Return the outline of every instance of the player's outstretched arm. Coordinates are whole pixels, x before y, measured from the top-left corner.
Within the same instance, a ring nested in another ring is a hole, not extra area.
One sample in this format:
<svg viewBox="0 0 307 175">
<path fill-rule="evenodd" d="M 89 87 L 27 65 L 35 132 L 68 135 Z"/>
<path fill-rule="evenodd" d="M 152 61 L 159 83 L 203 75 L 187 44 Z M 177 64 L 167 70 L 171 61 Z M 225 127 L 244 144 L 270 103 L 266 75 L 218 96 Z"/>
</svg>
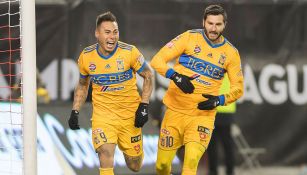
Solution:
<svg viewBox="0 0 307 175">
<path fill-rule="evenodd" d="M 71 109 L 79 111 L 81 107 L 85 102 L 88 94 L 89 83 L 90 81 L 89 77 L 85 78 L 80 78 L 77 87 L 75 88 L 74 95 L 73 108 Z"/>
<path fill-rule="evenodd" d="M 136 112 L 135 123 L 135 127 L 143 127 L 143 126 L 148 120 L 148 109 L 149 101 L 153 88 L 153 74 L 152 72 L 146 64 L 145 67 L 143 71 L 138 74 L 144 78 L 143 87 L 141 98 L 141 102 Z"/>
<path fill-rule="evenodd" d="M 143 77 L 144 81 L 143 84 L 143 88 L 141 98 L 142 98 L 141 102 L 145 103 L 149 103 L 149 101 L 153 88 L 153 74 L 149 67 L 146 64 L 144 68 L 144 69 L 139 75 Z"/>
<path fill-rule="evenodd" d="M 89 79 L 88 77 L 86 78 L 80 78 L 77 87 L 75 88 L 74 95 L 74 99 L 72 111 L 70 117 L 68 121 L 69 127 L 74 130 L 79 129 L 80 129 L 78 121 L 79 111 L 81 107 L 84 103 L 87 97 L 89 85 Z"/>
</svg>

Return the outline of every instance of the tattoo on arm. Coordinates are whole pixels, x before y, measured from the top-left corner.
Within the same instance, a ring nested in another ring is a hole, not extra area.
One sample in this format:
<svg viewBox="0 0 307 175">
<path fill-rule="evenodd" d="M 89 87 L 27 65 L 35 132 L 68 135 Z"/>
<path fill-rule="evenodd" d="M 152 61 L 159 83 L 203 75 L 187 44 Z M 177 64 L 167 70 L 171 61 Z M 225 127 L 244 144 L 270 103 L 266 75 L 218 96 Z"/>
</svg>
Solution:
<svg viewBox="0 0 307 175">
<path fill-rule="evenodd" d="M 89 82 L 89 77 L 85 78 L 86 79 L 82 78 L 81 79 L 80 77 L 79 82 L 76 88 L 75 87 L 74 95 L 73 110 L 80 110 L 81 106 L 85 103 L 88 93 L 89 84 L 90 80 Z"/>
<path fill-rule="evenodd" d="M 143 85 L 142 96 L 141 94 L 142 99 L 141 101 L 145 103 L 149 103 L 149 101 L 153 88 L 153 74 L 149 68 L 148 66 L 145 66 L 144 70 L 138 75 L 142 76 L 144 79 Z"/>
</svg>

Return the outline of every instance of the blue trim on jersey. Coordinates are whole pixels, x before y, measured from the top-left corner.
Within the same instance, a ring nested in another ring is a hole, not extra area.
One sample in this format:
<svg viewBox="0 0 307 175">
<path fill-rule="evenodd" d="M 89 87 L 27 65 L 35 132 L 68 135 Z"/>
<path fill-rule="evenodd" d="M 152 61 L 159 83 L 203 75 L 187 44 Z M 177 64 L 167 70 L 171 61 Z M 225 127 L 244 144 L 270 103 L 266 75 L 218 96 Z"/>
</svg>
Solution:
<svg viewBox="0 0 307 175">
<path fill-rule="evenodd" d="M 113 55 L 116 51 L 118 47 L 118 43 L 116 43 L 116 47 L 114 49 L 108 56 L 104 56 L 103 54 L 99 52 L 99 44 L 97 44 L 96 50 L 99 56 L 104 59 L 107 59 L 113 56 Z"/>
<path fill-rule="evenodd" d="M 80 78 L 84 78 L 83 79 L 88 77 L 88 75 L 82 75 L 80 72 Z"/>
<path fill-rule="evenodd" d="M 129 80 L 133 78 L 133 73 L 132 69 L 129 69 L 129 70 L 122 72 L 118 73 L 104 74 L 92 74 L 91 77 L 91 81 L 96 84 L 101 85 L 105 85 L 118 84 Z"/>
<path fill-rule="evenodd" d="M 170 78 L 175 72 L 175 70 L 171 68 L 169 69 L 168 69 L 165 76 L 167 77 L 165 78 Z"/>
<path fill-rule="evenodd" d="M 219 106 L 224 106 L 225 104 L 225 96 L 223 95 L 218 96 L 219 98 L 219 103 L 220 101 Z"/>
<path fill-rule="evenodd" d="M 202 32 L 203 37 L 207 43 L 209 45 L 213 48 L 216 48 L 221 46 L 225 44 L 226 42 L 226 40 L 225 37 L 223 42 L 219 44 L 215 44 L 211 43 L 211 42 L 207 37 L 204 32 L 204 29 Z"/>
<path fill-rule="evenodd" d="M 220 80 L 223 78 L 226 71 L 226 70 L 209 62 L 203 60 L 196 57 L 184 54 L 179 57 L 179 64 L 180 64 L 189 69 L 195 72 L 205 76 L 213 79 Z"/>
<path fill-rule="evenodd" d="M 145 61 L 139 70 L 137 70 L 137 72 L 138 74 L 142 72 L 144 70 L 145 66 L 147 66 Z"/>
</svg>

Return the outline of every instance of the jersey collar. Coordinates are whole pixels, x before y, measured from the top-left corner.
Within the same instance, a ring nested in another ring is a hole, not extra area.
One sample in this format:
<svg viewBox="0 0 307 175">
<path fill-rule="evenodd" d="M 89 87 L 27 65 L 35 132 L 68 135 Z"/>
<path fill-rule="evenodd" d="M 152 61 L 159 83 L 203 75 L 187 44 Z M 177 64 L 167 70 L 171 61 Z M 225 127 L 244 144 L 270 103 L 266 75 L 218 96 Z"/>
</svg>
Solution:
<svg viewBox="0 0 307 175">
<path fill-rule="evenodd" d="M 99 56 L 104 59 L 107 59 L 113 56 L 116 51 L 118 47 L 118 43 L 117 41 L 116 46 L 112 52 L 107 56 L 105 56 L 101 53 L 99 51 L 99 43 L 97 43 L 97 45 L 96 50 Z"/>
<path fill-rule="evenodd" d="M 204 32 L 204 30 L 202 30 L 202 33 L 203 37 L 209 46 L 210 45 L 212 48 L 216 48 L 221 46 L 225 44 L 226 43 L 226 39 L 222 36 L 220 37 L 223 37 L 223 42 L 218 44 L 214 44 L 210 42 L 210 41 L 207 37 Z"/>
</svg>

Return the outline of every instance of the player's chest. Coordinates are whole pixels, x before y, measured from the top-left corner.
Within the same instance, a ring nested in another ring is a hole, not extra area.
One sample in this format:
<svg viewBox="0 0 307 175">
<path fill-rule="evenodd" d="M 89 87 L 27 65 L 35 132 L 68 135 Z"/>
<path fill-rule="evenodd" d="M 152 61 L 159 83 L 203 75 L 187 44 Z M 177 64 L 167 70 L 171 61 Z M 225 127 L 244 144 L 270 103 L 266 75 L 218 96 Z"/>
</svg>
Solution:
<svg viewBox="0 0 307 175">
<path fill-rule="evenodd" d="M 213 48 L 209 46 L 198 44 L 192 44 L 186 49 L 185 54 L 206 62 L 213 64 L 220 67 L 224 67 L 225 64 L 229 57 L 229 55 L 226 50 L 221 47 L 222 48 Z"/>
<path fill-rule="evenodd" d="M 130 69 L 130 61 L 128 58 L 121 55 L 117 55 L 107 59 L 103 58 L 95 58 L 88 61 L 86 65 L 85 65 L 88 70 L 89 73 L 92 74 L 97 74 L 112 73 L 123 72 Z"/>
</svg>

